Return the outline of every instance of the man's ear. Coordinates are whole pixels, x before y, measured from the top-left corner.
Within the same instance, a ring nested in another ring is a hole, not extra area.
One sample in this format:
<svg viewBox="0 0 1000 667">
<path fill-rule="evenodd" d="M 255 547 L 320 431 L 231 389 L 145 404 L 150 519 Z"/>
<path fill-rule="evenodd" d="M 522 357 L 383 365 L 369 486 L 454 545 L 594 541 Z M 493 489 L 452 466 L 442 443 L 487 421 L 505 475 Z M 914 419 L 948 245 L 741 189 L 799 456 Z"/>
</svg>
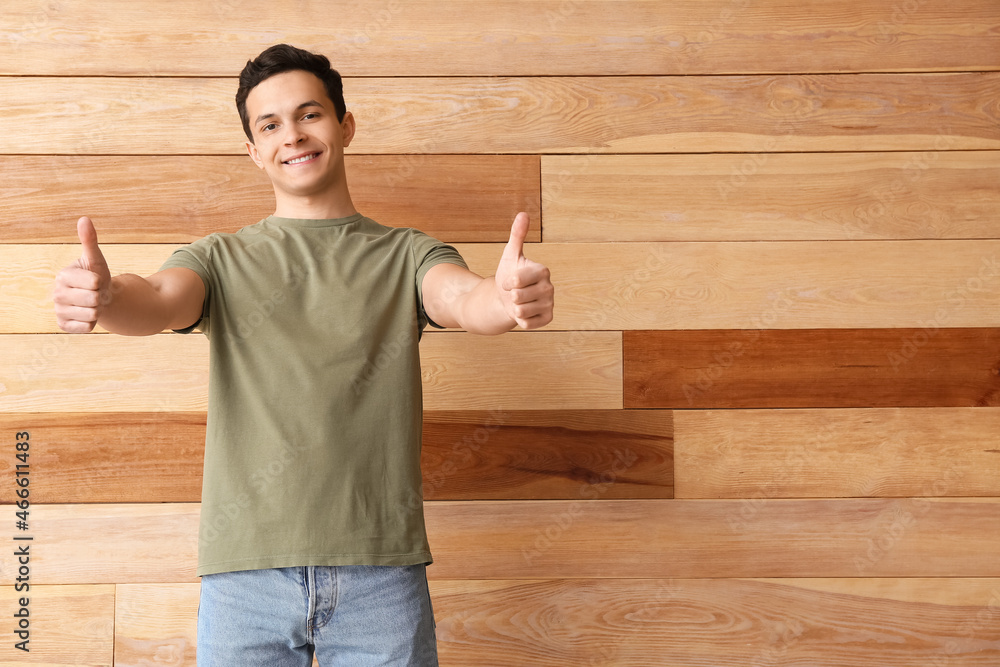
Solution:
<svg viewBox="0 0 1000 667">
<path fill-rule="evenodd" d="M 349 111 L 347 111 L 341 124 L 343 139 L 343 146 L 348 147 L 355 134 L 356 128 L 355 120 L 353 114 Z"/>
<path fill-rule="evenodd" d="M 255 146 L 252 142 L 247 141 L 245 144 L 249 155 L 254 162 L 257 166 L 259 168 L 263 169 L 263 161 L 261 160 L 257 150 Z"/>
</svg>

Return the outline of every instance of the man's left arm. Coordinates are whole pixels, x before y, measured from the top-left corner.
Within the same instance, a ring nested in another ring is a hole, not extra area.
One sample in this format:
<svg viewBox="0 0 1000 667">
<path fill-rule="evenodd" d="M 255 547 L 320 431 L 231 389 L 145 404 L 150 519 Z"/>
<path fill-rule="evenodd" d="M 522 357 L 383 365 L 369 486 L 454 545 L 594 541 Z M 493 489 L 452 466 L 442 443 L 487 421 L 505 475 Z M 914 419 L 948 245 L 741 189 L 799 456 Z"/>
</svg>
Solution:
<svg viewBox="0 0 1000 667">
<path fill-rule="evenodd" d="M 515 217 L 508 242 L 500 258 L 495 275 L 484 278 L 456 264 L 442 263 L 431 267 L 425 275 L 421 285 L 424 309 L 430 319 L 440 326 L 464 329 L 472 333 L 491 335 L 508 331 L 517 325 L 526 330 L 543 327 L 552 321 L 554 290 L 547 267 L 524 257 L 523 245 L 529 226 L 528 214 L 522 212 Z"/>
</svg>

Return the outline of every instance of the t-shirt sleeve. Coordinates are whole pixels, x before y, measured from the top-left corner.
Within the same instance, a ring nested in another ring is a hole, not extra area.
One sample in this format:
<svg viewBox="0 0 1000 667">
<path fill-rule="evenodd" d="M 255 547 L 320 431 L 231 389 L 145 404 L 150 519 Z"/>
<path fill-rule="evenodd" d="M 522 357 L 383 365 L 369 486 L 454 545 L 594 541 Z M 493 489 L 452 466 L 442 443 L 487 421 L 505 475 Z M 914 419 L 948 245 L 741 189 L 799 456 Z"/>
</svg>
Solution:
<svg viewBox="0 0 1000 667">
<path fill-rule="evenodd" d="M 443 263 L 450 263 L 458 265 L 464 268 L 469 268 L 458 251 L 452 246 L 444 243 L 417 230 L 413 230 L 412 246 L 416 268 L 416 288 L 419 325 L 422 330 L 425 323 L 435 328 L 441 329 L 445 328 L 431 320 L 427 315 L 423 305 L 422 288 L 422 282 L 428 270 L 435 265 Z"/>
<path fill-rule="evenodd" d="M 189 327 L 173 331 L 184 334 L 190 333 L 197 329 L 208 334 L 210 325 L 209 314 L 209 308 L 213 293 L 213 275 L 211 269 L 211 237 L 207 237 L 189 245 L 179 248 L 172 253 L 160 267 L 161 271 L 168 268 L 187 268 L 196 272 L 201 278 L 205 288 L 205 296 L 202 314 L 199 320 Z"/>
</svg>

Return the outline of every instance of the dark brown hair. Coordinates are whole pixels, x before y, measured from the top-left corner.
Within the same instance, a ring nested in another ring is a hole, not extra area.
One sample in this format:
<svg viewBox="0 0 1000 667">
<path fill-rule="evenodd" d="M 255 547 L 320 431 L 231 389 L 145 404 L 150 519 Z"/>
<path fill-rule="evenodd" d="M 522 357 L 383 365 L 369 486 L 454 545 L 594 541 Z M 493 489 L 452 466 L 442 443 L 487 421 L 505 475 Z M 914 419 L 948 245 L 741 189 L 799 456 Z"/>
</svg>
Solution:
<svg viewBox="0 0 1000 667">
<path fill-rule="evenodd" d="M 248 61 L 239 78 L 239 87 L 236 94 L 236 104 L 246 136 L 253 143 L 253 139 L 246 107 L 246 101 L 249 94 L 258 84 L 272 76 L 289 71 L 302 70 L 313 74 L 322 81 L 328 96 L 333 103 L 338 122 L 342 122 L 346 112 L 346 106 L 343 96 L 343 86 L 340 74 L 332 68 L 327 57 L 285 44 L 279 44 L 270 47 L 261 53 L 256 59 Z"/>
</svg>

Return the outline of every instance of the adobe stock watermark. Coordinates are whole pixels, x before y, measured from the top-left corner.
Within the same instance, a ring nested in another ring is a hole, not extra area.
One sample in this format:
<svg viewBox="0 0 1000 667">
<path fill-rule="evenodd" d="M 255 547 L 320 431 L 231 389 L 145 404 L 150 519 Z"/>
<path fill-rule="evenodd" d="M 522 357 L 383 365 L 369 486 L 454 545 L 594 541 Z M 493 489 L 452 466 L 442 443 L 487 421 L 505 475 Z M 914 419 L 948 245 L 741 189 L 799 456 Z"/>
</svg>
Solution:
<svg viewBox="0 0 1000 667">
<path fill-rule="evenodd" d="M 946 326 L 956 310 L 965 306 L 972 296 L 994 291 L 989 287 L 1000 275 L 1000 264 L 994 254 L 988 257 L 982 257 L 976 275 L 970 277 L 947 292 L 943 296 L 948 305 L 937 308 L 932 319 L 918 321 L 921 327 L 918 331 L 903 337 L 899 349 L 887 352 L 887 359 L 893 371 L 898 373 L 901 367 L 913 359 L 919 351 L 924 346 Z"/>
<path fill-rule="evenodd" d="M 809 463 L 812 452 L 833 442 L 838 433 L 837 428 L 832 422 L 828 422 L 821 428 L 811 432 L 807 443 L 795 448 L 786 450 L 783 458 L 775 463 L 775 477 L 780 479 L 793 477 L 801 472 Z M 771 488 L 764 485 L 758 485 L 755 491 L 748 497 L 740 499 L 738 510 L 727 516 L 727 525 L 733 533 L 745 532 L 765 505 L 767 500 L 780 497 Z M 722 444 L 723 449 L 732 447 L 731 434 L 727 434 L 728 441 Z"/>
<path fill-rule="evenodd" d="M 782 141 L 797 136 L 797 124 L 812 114 L 812 107 L 806 103 L 794 106 L 788 114 L 782 116 L 775 127 L 776 134 L 769 135 L 765 141 L 764 150 L 747 154 L 731 165 L 730 175 L 716 181 L 716 187 L 720 200 L 727 202 L 730 196 L 746 186 L 770 160 L 773 153 Z M 768 107 L 779 107 L 783 105 L 777 100 L 773 86 L 769 91 Z"/>
<path fill-rule="evenodd" d="M 552 547 L 574 523 L 583 511 L 586 501 L 575 500 L 563 511 L 554 517 L 550 524 L 543 529 L 536 530 L 536 536 L 531 550 L 523 547 L 522 556 L 529 566 L 534 560 Z M 609 470 L 602 473 L 597 484 L 583 484 L 578 492 L 581 497 L 593 500 L 603 495 L 616 481 L 618 476 L 630 468 L 640 458 L 629 447 L 624 450 L 616 449 L 614 453 L 614 460 Z"/>
<path fill-rule="evenodd" d="M 119 98 L 105 100 L 106 104 L 101 104 L 95 115 L 95 120 L 78 139 L 78 146 L 74 153 L 79 155 L 102 154 L 116 150 L 108 150 L 108 137 L 121 136 L 130 118 L 135 114 L 146 114 L 150 99 L 139 85 L 127 85 L 120 88 Z M 141 81 L 153 79 L 159 75 L 158 69 L 148 66 L 139 74 L 128 77 Z M 76 126 L 75 122 L 70 126 Z"/>
<path fill-rule="evenodd" d="M 440 467 L 432 472 L 423 476 L 423 498 L 432 495 L 441 487 L 460 469 L 460 465 L 467 466 L 472 463 L 476 455 L 489 441 L 494 433 L 506 424 L 510 418 L 510 414 L 499 408 L 491 408 L 487 419 L 470 434 L 463 435 L 461 439 L 454 442 Z"/>
<path fill-rule="evenodd" d="M 848 238 L 854 239 L 867 236 L 879 221 L 889 219 L 892 205 L 904 197 L 913 193 L 913 188 L 940 158 L 941 152 L 950 150 L 958 142 L 951 132 L 951 127 L 939 127 L 935 136 L 933 150 L 922 151 L 910 156 L 901 166 L 899 175 L 886 185 L 869 188 L 869 195 L 874 200 L 855 209 L 853 220 L 844 223 L 844 228 Z"/>
<path fill-rule="evenodd" d="M 11 36 L 10 42 L 15 50 L 28 42 L 51 42 L 51 37 L 43 32 L 52 27 L 58 16 L 64 12 L 65 7 L 63 2 L 56 0 L 49 1 L 37 4 L 19 30 L 14 31 Z"/>
<path fill-rule="evenodd" d="M 422 474 L 421 489 L 409 492 L 397 505 L 399 515 L 405 516 L 422 510 L 425 498 L 445 485 L 448 479 L 454 476 L 460 469 L 460 463 L 467 466 L 472 463 L 475 456 L 489 441 L 494 433 L 508 423 L 511 415 L 501 408 L 490 408 L 488 418 L 470 434 L 466 434 L 454 442 L 440 468 L 428 474 Z"/>
<path fill-rule="evenodd" d="M 996 642 L 1000 635 L 1000 588 L 993 588 L 990 592 L 990 598 L 983 608 L 978 610 L 973 617 L 967 619 L 959 627 L 959 635 L 965 639 L 965 645 L 955 638 L 947 640 L 944 647 L 945 655 L 936 656 L 928 663 L 929 667 L 948 667 L 954 663 L 955 656 L 960 654 L 979 653 L 980 647 L 970 647 L 969 643 L 974 642 L 985 631 L 989 631 L 991 635 L 986 641 Z M 961 664 L 967 664 L 964 659 Z"/>
<path fill-rule="evenodd" d="M 623 620 L 635 623 L 634 629 L 620 624 L 616 626 L 616 641 L 612 645 L 602 641 L 589 655 L 586 663 L 576 663 L 595 667 L 619 664 L 619 647 L 630 642 L 630 630 L 639 633 L 649 632 L 653 624 L 664 622 L 660 610 L 667 609 L 668 619 L 670 604 L 679 600 L 684 588 L 672 579 L 658 581 L 653 595 L 641 597 L 643 601 L 640 608 L 633 612 L 625 612 Z"/>
<path fill-rule="evenodd" d="M 631 269 L 620 277 L 605 294 L 611 294 L 611 297 L 595 294 L 591 302 L 596 306 L 587 312 L 584 323 L 572 331 L 557 347 L 560 358 L 564 362 L 577 356 L 586 341 L 586 332 L 603 330 L 613 316 L 619 316 L 637 298 L 642 287 L 668 265 L 669 251 L 666 244 L 648 243 L 648 251 L 642 260 L 633 265 Z"/>
<path fill-rule="evenodd" d="M 718 39 L 726 27 L 735 23 L 742 12 L 752 4 L 752 0 L 732 0 L 727 7 L 723 8 L 716 17 L 705 26 L 696 36 L 696 41 L 687 48 L 694 54 L 698 55 Z"/>
<path fill-rule="evenodd" d="M 897 500 L 877 518 L 877 534 L 865 539 L 866 548 L 863 554 L 854 558 L 853 563 L 857 572 L 862 575 L 873 568 L 904 540 L 909 531 L 916 527 L 919 518 L 927 513 L 933 507 L 930 498 L 947 496 L 952 486 L 966 475 L 957 463 L 952 463 L 937 476 L 934 480 L 923 485 L 920 496 Z"/>
<path fill-rule="evenodd" d="M 877 22 L 876 27 L 879 36 L 876 38 L 876 42 L 889 43 L 896 41 L 900 26 L 901 26 L 913 17 L 928 0 L 903 0 L 893 5 L 891 14 L 888 21 L 882 20 Z"/>
<path fill-rule="evenodd" d="M 694 382 L 687 382 L 682 385 L 682 392 L 690 406 L 710 392 L 729 369 L 743 356 L 754 349 L 761 336 L 761 330 L 771 329 L 790 311 L 794 304 L 789 295 L 792 291 L 786 288 L 760 313 L 751 318 L 752 328 L 741 329 L 741 333 L 745 340 L 732 340 L 721 349 L 713 351 L 712 362 L 708 367 L 700 369 L 696 375 Z"/>
<path fill-rule="evenodd" d="M 805 624 L 797 619 L 792 618 L 784 620 L 765 620 L 765 624 L 769 635 L 768 644 L 763 647 L 749 663 L 750 667 L 767 667 L 773 665 L 786 664 L 786 657 L 790 649 L 796 645 L 806 630 Z"/>
<path fill-rule="evenodd" d="M 355 30 L 352 36 L 345 41 L 339 42 L 338 45 L 356 53 L 368 48 L 379 35 L 387 31 L 397 16 L 403 9 L 402 0 L 390 0 L 385 5 L 376 10 L 369 9 L 368 5 L 358 5 L 358 7 L 364 7 L 369 10 L 368 18 L 361 29 Z"/>
<path fill-rule="evenodd" d="M 270 490 L 274 484 L 297 484 L 296 480 L 283 480 L 286 472 L 292 463 L 306 453 L 309 448 L 302 444 L 282 441 L 273 456 L 258 465 L 247 479 L 258 497 L 265 497 L 273 494 Z M 250 494 L 244 491 L 217 506 L 212 518 L 200 524 L 200 537 L 204 544 L 213 543 L 233 529 L 242 515 L 252 508 Z"/>
</svg>

